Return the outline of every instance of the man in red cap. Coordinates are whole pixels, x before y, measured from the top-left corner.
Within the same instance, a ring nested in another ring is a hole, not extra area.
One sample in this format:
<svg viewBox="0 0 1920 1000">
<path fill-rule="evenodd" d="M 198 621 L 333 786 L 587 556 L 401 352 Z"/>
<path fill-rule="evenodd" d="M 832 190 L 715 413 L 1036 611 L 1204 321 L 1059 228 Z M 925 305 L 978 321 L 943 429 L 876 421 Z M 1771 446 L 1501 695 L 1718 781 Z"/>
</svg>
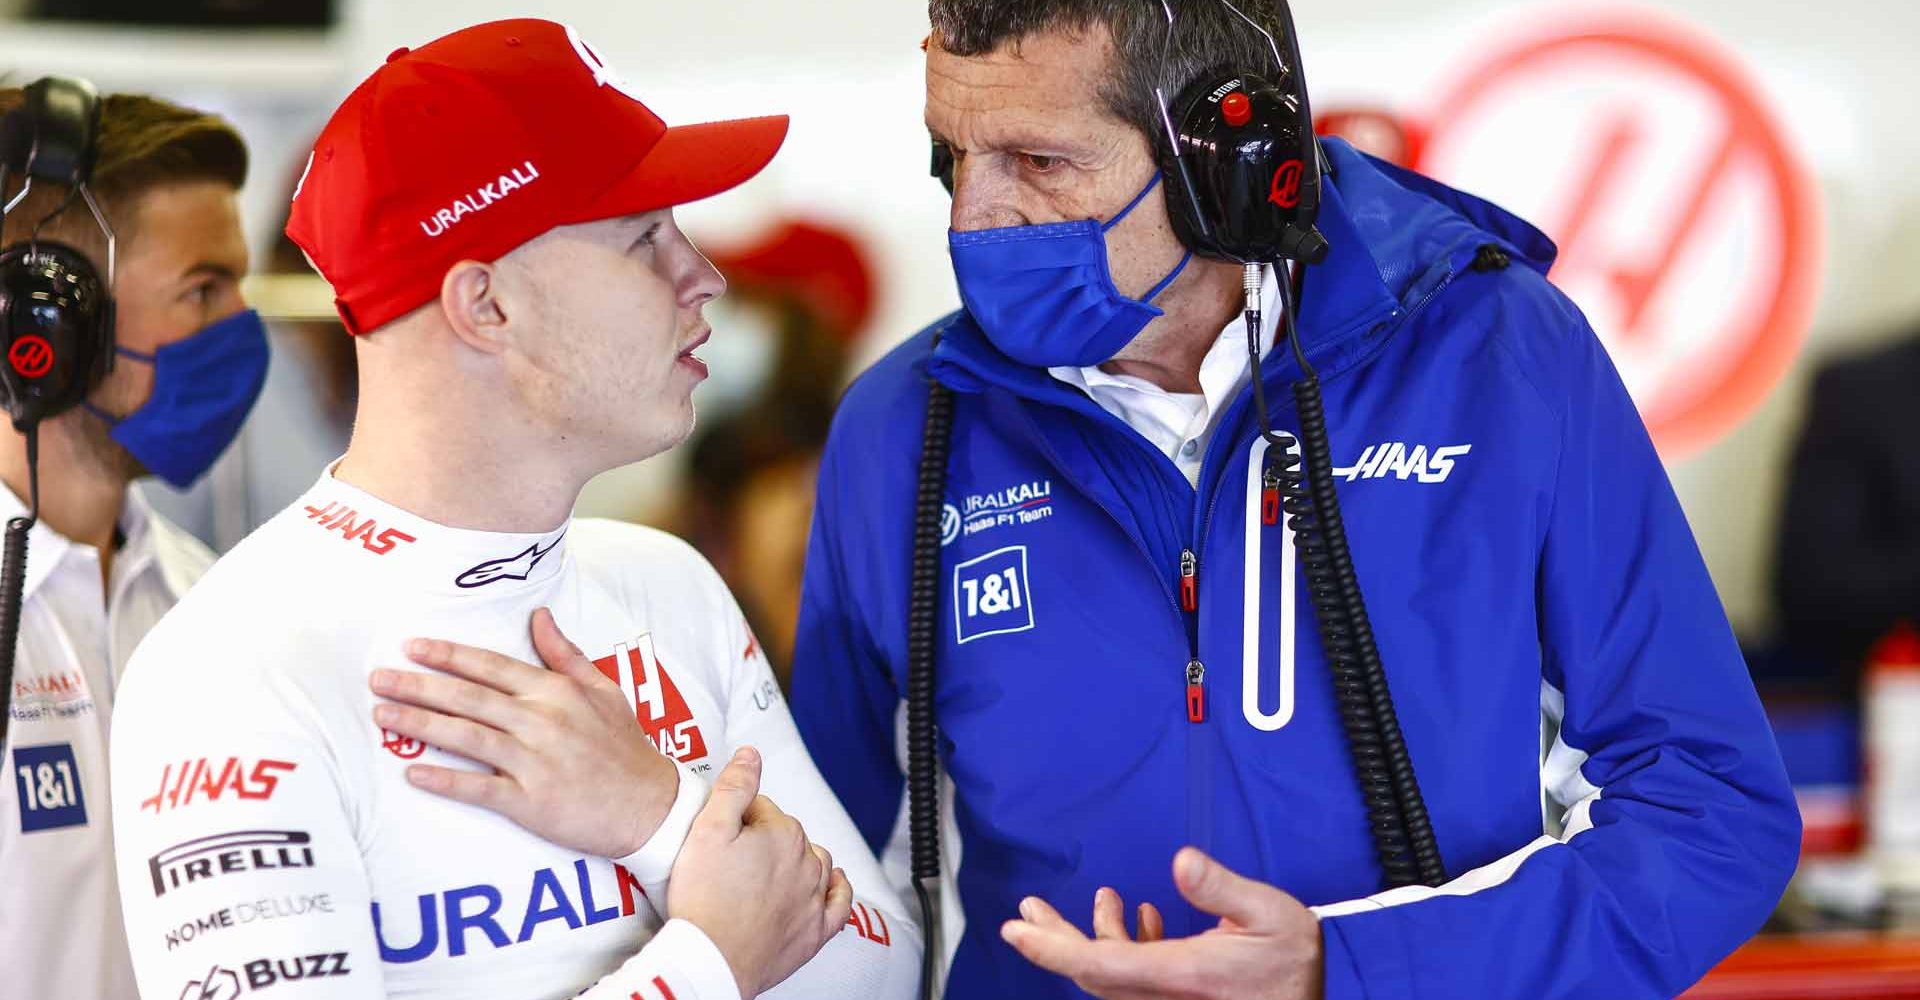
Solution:
<svg viewBox="0 0 1920 1000">
<path fill-rule="evenodd" d="M 317 140 L 287 230 L 336 290 L 339 314 L 356 339 L 362 394 L 350 449 L 307 494 L 237 547 L 151 635 L 130 666 L 115 721 L 113 777 L 120 877 L 137 976 L 145 996 L 232 997 L 303 979 L 306 996 L 725 998 L 759 995 L 908 996 L 917 984 L 920 937 L 802 747 L 765 658 L 717 574 L 684 543 L 648 528 L 570 518 L 579 489 L 595 474 L 671 448 L 692 429 L 691 393 L 707 372 L 694 352 L 710 334 L 700 311 L 726 284 L 675 225 L 672 206 L 725 191 L 760 171 L 784 139 L 784 117 L 668 129 L 570 28 L 542 20 L 485 23 L 393 57 L 348 97 Z M 511 670 L 476 647 L 559 664 L 555 671 Z"/>
</svg>

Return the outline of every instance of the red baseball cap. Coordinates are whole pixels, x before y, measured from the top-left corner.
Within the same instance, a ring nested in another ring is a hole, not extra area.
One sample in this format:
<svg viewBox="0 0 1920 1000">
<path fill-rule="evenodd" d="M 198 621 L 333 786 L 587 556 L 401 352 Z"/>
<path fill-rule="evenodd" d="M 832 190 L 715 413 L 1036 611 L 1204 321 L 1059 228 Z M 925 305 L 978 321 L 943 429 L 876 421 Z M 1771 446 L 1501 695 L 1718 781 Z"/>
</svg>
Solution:
<svg viewBox="0 0 1920 1000">
<path fill-rule="evenodd" d="M 789 119 L 777 116 L 668 128 L 570 27 L 543 19 L 517 19 L 485 23 L 453 33 L 416 50 L 399 49 L 343 102 L 320 134 L 296 192 L 286 232 L 332 285 L 341 320 L 353 335 L 372 331 L 437 297 L 447 268 L 463 259 L 491 261 L 554 227 L 654 210 L 719 194 L 754 176 L 769 162 L 784 140 Z"/>
</svg>

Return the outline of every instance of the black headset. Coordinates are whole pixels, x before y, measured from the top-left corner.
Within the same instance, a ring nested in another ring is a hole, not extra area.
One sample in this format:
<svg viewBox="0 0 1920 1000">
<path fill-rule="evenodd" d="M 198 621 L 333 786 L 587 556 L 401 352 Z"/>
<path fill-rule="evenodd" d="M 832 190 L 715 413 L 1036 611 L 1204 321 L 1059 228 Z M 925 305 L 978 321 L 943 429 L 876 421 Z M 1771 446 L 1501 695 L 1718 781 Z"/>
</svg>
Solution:
<svg viewBox="0 0 1920 1000">
<path fill-rule="evenodd" d="M 1293 259 L 1316 264 L 1326 256 L 1328 242 L 1315 230 L 1323 168 L 1293 23 L 1286 1 L 1276 3 L 1283 23 L 1287 56 L 1284 60 L 1272 34 L 1228 2 L 1229 9 L 1265 38 L 1273 54 L 1276 79 L 1248 71 L 1206 76 L 1189 83 L 1169 105 L 1158 90 L 1166 142 L 1154 141 L 1159 166 L 1170 187 L 1167 208 L 1176 234 L 1183 244 L 1200 256 L 1246 264 Z M 1165 2 L 1171 32 L 1173 12 Z"/>
<path fill-rule="evenodd" d="M 1327 243 L 1315 227 L 1325 166 L 1312 125 L 1312 114 L 1291 14 L 1285 0 L 1277 3 L 1285 31 L 1286 58 L 1272 35 L 1230 3 L 1226 6 L 1266 39 L 1274 59 L 1274 78 L 1251 72 L 1210 73 L 1187 84 L 1171 104 L 1156 90 L 1165 135 L 1150 136 L 1158 166 L 1170 189 L 1166 205 L 1178 240 L 1199 256 L 1245 264 L 1291 259 L 1318 264 L 1326 255 Z M 949 146 L 935 142 L 930 172 L 952 193 L 955 161 Z M 1162 0 L 1171 32 L 1173 12 L 1170 0 Z"/>
<path fill-rule="evenodd" d="M 53 212 L 35 222 L 27 239 L 0 250 L 0 400 L 16 429 L 22 431 L 79 404 L 107 377 L 113 366 L 114 303 L 110 293 L 114 263 L 114 236 L 88 185 L 98 150 L 101 102 L 91 83 L 48 76 L 25 88 L 25 103 L 0 120 L 0 198 L 5 196 L 9 175 L 21 175 L 25 181 L 6 207 L 16 208 L 37 181 L 66 186 L 67 196 Z M 37 237 L 41 226 L 69 207 L 76 197 L 83 199 L 108 239 L 107 268 L 104 276 L 80 249 Z"/>
<path fill-rule="evenodd" d="M 114 360 L 114 305 L 111 295 L 116 240 L 89 186 L 100 138 L 100 99 L 94 87 L 85 81 L 47 76 L 25 88 L 23 105 L 0 118 L 0 198 L 5 198 L 11 174 L 22 176 L 22 187 L 0 210 L 1 220 L 25 201 L 36 180 L 66 187 L 66 197 L 50 212 L 35 221 L 26 239 L 0 250 L 0 401 L 16 429 L 25 435 L 29 479 L 28 514 L 8 519 L 0 553 L 0 746 L 5 743 L 24 581 L 28 536 L 38 515 L 37 432 L 41 421 L 79 405 L 109 374 Z M 42 226 L 69 208 L 76 197 L 83 199 L 107 239 L 106 279 L 80 249 L 38 237 Z"/>
</svg>

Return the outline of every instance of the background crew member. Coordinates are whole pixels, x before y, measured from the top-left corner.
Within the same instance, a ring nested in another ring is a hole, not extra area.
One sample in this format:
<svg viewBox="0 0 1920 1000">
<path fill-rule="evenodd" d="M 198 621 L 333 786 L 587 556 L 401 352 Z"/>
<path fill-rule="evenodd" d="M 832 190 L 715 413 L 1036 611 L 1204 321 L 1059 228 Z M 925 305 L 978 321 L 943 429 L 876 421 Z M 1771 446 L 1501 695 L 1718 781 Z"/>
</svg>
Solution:
<svg viewBox="0 0 1920 1000">
<path fill-rule="evenodd" d="M 238 283 L 249 264 L 235 199 L 247 175 L 248 153 L 239 135 L 222 119 L 145 96 L 116 94 L 100 99 L 97 157 L 90 186 L 117 238 L 113 280 L 115 365 L 86 403 L 39 424 L 39 519 L 30 536 L 0 793 L 0 943 L 7 995 L 133 998 L 135 992 L 111 861 L 113 831 L 108 793 L 108 731 L 120 675 L 139 641 L 213 561 L 204 545 L 151 510 L 133 481 L 153 473 L 182 488 L 200 477 L 232 440 L 264 381 L 268 347 L 259 319 L 242 301 Z M 25 200 L 7 215 L 1 244 L 13 251 L 52 212 L 39 237 L 73 247 L 105 280 L 108 242 L 88 210 L 65 186 L 37 180 Z M 0 432 L 0 520 L 25 514 L 29 486 L 25 436 L 9 429 Z M 0 90 L 0 113 L 22 107 L 21 89 Z M 20 175 L 15 171 L 4 198 L 18 194 Z"/>
<path fill-rule="evenodd" d="M 1381 850 L 1370 834 L 1370 805 L 1403 812 L 1400 775 L 1362 795 L 1325 644 L 1293 525 L 1263 518 L 1267 452 L 1251 394 L 1241 266 L 1192 256 L 1174 228 L 1179 199 L 1156 88 L 1182 110 L 1221 97 L 1216 81 L 1256 73 L 1275 83 L 1262 115 L 1295 100 L 1300 66 L 1276 68 L 1266 40 L 1220 0 L 1160 4 L 1103 0 L 932 0 L 925 119 L 953 192 L 950 243 L 963 309 L 915 337 L 862 376 L 844 399 L 822 466 L 794 667 L 794 710 L 812 753 L 870 842 L 893 857 L 908 826 L 896 743 L 906 679 L 913 508 L 929 377 L 952 390 L 950 466 L 936 567 L 938 757 L 951 783 L 947 907 L 952 997 L 1415 997 L 1672 996 L 1757 930 L 1794 868 L 1800 830 L 1786 775 L 1711 581 L 1633 403 L 1579 310 L 1544 279 L 1555 250 L 1537 231 L 1495 206 L 1328 142 L 1317 220 L 1329 254 L 1299 271 L 1298 341 L 1322 380 L 1333 470 L 1364 597 L 1439 854 Z M 1267 268 L 1260 373 L 1275 430 L 1299 433 L 1293 345 L 1273 343 L 1282 291 Z M 1301 195 L 1299 162 L 1260 189 L 1282 209 Z M 1273 1 L 1240 8 L 1285 41 Z M 1123 907 L 1151 903 L 1135 933 L 1160 941 L 1128 942 Z M 1415 873 L 1386 893 L 1388 856 Z"/>
</svg>

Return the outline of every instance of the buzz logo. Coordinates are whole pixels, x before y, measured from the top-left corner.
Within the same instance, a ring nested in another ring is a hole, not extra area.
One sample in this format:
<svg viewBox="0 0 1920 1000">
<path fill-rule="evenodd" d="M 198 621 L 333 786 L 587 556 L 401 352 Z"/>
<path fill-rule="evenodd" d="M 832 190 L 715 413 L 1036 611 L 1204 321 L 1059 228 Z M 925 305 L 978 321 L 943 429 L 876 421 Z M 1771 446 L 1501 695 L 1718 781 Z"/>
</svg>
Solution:
<svg viewBox="0 0 1920 1000">
<path fill-rule="evenodd" d="M 1352 466 L 1333 468 L 1333 474 L 1350 483 L 1358 479 L 1382 479 L 1390 476 L 1403 481 L 1412 478 L 1421 483 L 1434 484 L 1445 482 L 1453 471 L 1456 461 L 1472 451 L 1472 444 L 1437 446 L 1431 449 L 1424 445 L 1408 445 L 1397 441 L 1368 446 Z"/>
</svg>

